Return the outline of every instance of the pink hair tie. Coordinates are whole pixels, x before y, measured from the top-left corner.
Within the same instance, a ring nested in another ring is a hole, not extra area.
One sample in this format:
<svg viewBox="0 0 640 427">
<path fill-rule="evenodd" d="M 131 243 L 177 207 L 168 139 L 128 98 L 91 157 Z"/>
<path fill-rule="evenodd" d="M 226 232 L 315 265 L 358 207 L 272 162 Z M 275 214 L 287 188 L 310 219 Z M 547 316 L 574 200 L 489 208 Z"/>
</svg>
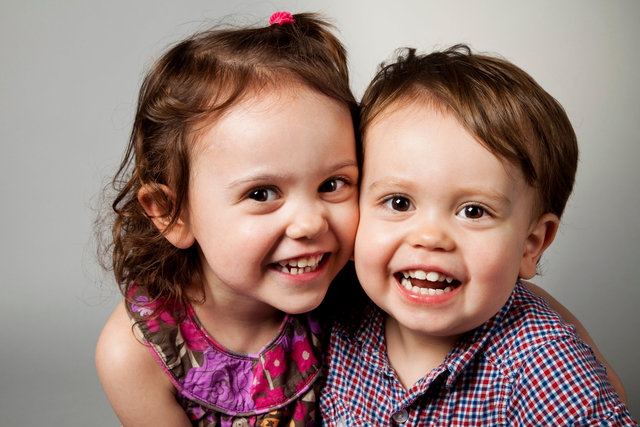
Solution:
<svg viewBox="0 0 640 427">
<path fill-rule="evenodd" d="M 293 24 L 295 23 L 295 19 L 293 17 L 291 13 L 285 11 L 281 11 L 273 14 L 270 19 L 270 25 L 277 24 L 281 25 L 288 24 Z"/>
</svg>

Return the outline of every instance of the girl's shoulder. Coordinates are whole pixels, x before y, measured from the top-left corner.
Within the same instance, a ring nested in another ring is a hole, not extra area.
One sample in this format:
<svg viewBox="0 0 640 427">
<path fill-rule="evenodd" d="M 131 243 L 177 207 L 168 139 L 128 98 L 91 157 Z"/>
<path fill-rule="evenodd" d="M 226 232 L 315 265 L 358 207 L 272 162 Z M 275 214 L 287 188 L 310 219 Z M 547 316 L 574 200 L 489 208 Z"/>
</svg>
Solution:
<svg viewBox="0 0 640 427">
<path fill-rule="evenodd" d="M 125 424 L 154 423 L 154 419 L 161 423 L 173 420 L 170 425 L 190 425 L 183 410 L 175 400 L 175 390 L 172 384 L 145 345 L 134 334 L 131 321 L 123 302 L 121 302 L 107 321 L 98 340 L 95 357 L 96 366 L 99 377 L 106 394 L 119 419 Z"/>
</svg>

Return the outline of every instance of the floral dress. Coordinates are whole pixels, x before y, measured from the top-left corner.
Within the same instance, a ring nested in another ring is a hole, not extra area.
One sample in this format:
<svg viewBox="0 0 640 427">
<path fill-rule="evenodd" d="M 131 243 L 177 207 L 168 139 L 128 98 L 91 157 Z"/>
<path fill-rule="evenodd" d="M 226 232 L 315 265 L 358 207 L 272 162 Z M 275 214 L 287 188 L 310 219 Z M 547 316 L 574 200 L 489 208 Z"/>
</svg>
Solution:
<svg viewBox="0 0 640 427">
<path fill-rule="evenodd" d="M 223 348 L 205 331 L 190 305 L 186 305 L 186 312 L 176 306 L 151 316 L 158 303 L 151 302 L 141 287 L 133 289 L 128 301 L 135 329 L 177 389 L 176 397 L 195 426 L 250 426 L 255 427 L 312 426 L 316 417 L 316 401 L 318 394 L 321 354 L 321 341 L 319 324 L 311 314 L 287 315 L 276 337 L 256 354 L 239 354 Z"/>
</svg>

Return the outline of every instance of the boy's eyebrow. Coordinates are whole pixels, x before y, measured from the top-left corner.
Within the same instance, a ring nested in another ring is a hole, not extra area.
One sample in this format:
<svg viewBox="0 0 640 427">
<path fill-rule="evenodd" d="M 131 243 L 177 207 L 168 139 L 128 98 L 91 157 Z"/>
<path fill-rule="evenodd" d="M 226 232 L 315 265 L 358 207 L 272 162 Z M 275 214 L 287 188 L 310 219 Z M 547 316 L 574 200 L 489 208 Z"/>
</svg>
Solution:
<svg viewBox="0 0 640 427">
<path fill-rule="evenodd" d="M 286 180 L 288 177 L 287 175 L 277 174 L 259 173 L 255 175 L 251 175 L 240 178 L 229 183 L 226 187 L 231 188 L 236 186 L 255 182 L 278 181 Z M 357 167 L 357 162 L 352 160 L 344 160 L 346 161 L 339 162 L 331 166 L 327 169 L 327 173 L 330 174 L 340 170 L 344 168 L 351 167 Z"/>
<path fill-rule="evenodd" d="M 392 177 L 384 177 L 379 179 L 368 185 L 368 189 L 374 190 L 380 187 L 394 187 L 409 188 L 413 186 L 413 181 L 409 180 L 400 179 Z"/>
</svg>

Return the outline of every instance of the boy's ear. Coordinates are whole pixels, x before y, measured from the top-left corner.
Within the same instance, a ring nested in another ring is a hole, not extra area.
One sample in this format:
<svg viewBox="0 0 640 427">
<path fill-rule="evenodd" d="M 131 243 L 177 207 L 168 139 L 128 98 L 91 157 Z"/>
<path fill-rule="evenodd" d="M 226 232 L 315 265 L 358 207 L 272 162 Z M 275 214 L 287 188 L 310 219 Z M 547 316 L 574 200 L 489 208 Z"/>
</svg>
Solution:
<svg viewBox="0 0 640 427">
<path fill-rule="evenodd" d="M 519 272 L 519 277 L 525 279 L 531 279 L 537 274 L 537 264 L 543 253 L 554 240 L 559 224 L 559 218 L 554 214 L 548 213 L 543 215 L 535 222 L 531 226 L 525 244 Z"/>
<path fill-rule="evenodd" d="M 166 213 L 166 208 L 161 202 L 163 196 L 156 194 L 159 190 L 168 198 L 175 201 L 174 193 L 166 186 L 158 184 L 153 187 L 149 185 L 143 185 L 139 190 L 137 196 L 138 200 L 148 215 L 160 232 L 164 233 L 164 237 L 174 246 L 180 249 L 186 249 L 192 246 L 195 241 L 195 239 L 185 218 L 186 213 L 183 212 L 179 218 L 169 227 L 172 217 Z"/>
</svg>

